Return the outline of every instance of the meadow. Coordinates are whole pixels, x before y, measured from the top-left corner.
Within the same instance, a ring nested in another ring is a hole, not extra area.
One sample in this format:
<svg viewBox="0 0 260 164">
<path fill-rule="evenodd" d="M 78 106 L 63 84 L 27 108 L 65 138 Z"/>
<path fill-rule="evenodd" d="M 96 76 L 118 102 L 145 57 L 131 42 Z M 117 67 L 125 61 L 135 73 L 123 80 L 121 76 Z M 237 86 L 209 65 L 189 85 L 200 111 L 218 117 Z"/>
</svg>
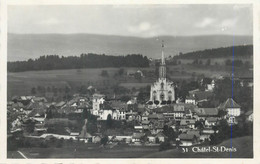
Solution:
<svg viewBox="0 0 260 164">
<path fill-rule="evenodd" d="M 33 87 L 37 88 L 38 86 L 64 88 L 67 86 L 75 93 L 78 92 L 77 88 L 83 85 L 87 86 L 93 86 L 101 90 L 110 88 L 114 86 L 121 86 L 130 89 L 136 89 L 144 87 L 153 83 L 156 79 L 155 67 L 151 67 L 147 68 L 124 68 L 124 76 L 115 76 L 118 72 L 120 68 L 109 68 L 87 69 L 78 69 L 60 70 L 38 71 L 34 71 L 20 72 L 14 73 L 8 72 L 7 79 L 7 91 L 8 101 L 13 96 L 32 95 L 31 91 Z M 178 64 L 180 65 L 167 65 L 167 77 L 171 80 L 176 82 L 184 80 L 188 80 L 192 79 L 195 80 L 200 77 L 206 77 L 217 78 L 220 76 L 229 76 L 232 72 L 232 66 L 215 65 L 205 66 L 207 65 Z M 146 72 L 153 72 L 152 75 L 146 76 L 138 80 L 133 77 L 127 77 L 128 72 L 133 72 L 139 70 Z M 236 76 L 253 76 L 253 72 L 243 67 L 236 67 L 234 72 Z M 108 76 L 101 76 L 101 72 L 106 69 Z"/>
<path fill-rule="evenodd" d="M 182 148 L 178 149 L 172 149 L 164 151 L 159 151 L 159 146 L 139 146 L 119 145 L 112 147 L 108 146 L 102 147 L 98 144 L 94 144 L 90 143 L 86 144 L 78 144 L 74 143 L 74 144 L 67 146 L 67 145 L 60 148 L 49 147 L 47 148 L 38 148 L 34 147 L 28 148 L 24 148 L 18 149 L 28 158 L 230 158 L 230 152 L 202 152 L 196 153 L 192 151 L 192 147 L 188 147 L 188 152 L 183 152 Z M 232 158 L 253 158 L 253 140 L 252 136 L 246 136 L 244 137 L 236 138 L 232 139 L 232 147 L 236 148 L 237 151 L 232 153 Z M 8 151 L 7 156 L 9 158 L 22 158 L 17 152 L 12 151 Z M 231 140 L 227 140 L 215 146 L 225 146 L 226 148 L 230 148 Z M 198 147 L 204 147 L 200 146 Z M 204 146 L 205 147 L 209 146 Z"/>
</svg>

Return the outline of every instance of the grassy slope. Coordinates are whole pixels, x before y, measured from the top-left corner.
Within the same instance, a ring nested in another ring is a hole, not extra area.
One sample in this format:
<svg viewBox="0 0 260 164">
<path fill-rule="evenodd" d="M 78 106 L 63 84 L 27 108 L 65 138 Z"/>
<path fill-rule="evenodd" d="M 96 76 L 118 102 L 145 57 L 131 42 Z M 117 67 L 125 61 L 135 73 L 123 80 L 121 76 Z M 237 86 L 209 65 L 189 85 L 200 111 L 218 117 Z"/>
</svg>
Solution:
<svg viewBox="0 0 260 164">
<path fill-rule="evenodd" d="M 145 155 L 158 151 L 158 147 L 154 147 L 126 146 L 117 146 L 113 148 L 101 148 L 100 145 L 96 144 L 81 144 L 80 146 L 79 144 L 76 153 L 75 152 L 75 146 L 72 146 L 60 148 L 30 148 L 24 148 L 19 151 L 23 152 L 28 158 L 139 158 Z"/>
<path fill-rule="evenodd" d="M 66 146 L 62 148 L 55 148 L 51 147 L 47 148 L 23 148 L 19 150 L 24 153 L 28 158 L 230 158 L 230 153 L 195 153 L 191 152 L 191 147 L 188 153 L 184 153 L 180 150 L 170 150 L 159 152 L 157 146 L 153 147 L 145 146 L 147 147 L 133 146 L 122 145 L 120 146 L 116 146 L 112 148 L 101 148 L 96 144 L 79 144 L 77 148 L 77 152 L 74 154 L 75 146 L 71 145 L 72 146 Z M 237 138 L 233 139 L 232 145 L 239 151 L 232 153 L 232 158 L 253 158 L 253 140 L 251 136 L 247 136 L 245 137 Z M 216 146 L 221 146 L 230 147 L 230 140 L 227 140 Z M 8 155 L 9 159 L 11 157 L 11 153 L 9 151 Z M 14 158 L 18 158 L 18 156 L 14 156 Z"/>
<path fill-rule="evenodd" d="M 92 85 L 102 87 L 110 87 L 118 83 L 122 83 L 120 85 L 130 89 L 133 87 L 137 88 L 146 86 L 154 82 L 156 80 L 152 78 L 146 78 L 141 81 L 135 80 L 132 78 L 114 78 L 114 74 L 120 69 L 118 68 L 100 68 L 98 69 L 81 69 L 80 73 L 76 69 L 66 70 L 37 71 L 33 71 L 14 73 L 8 73 L 8 99 L 15 95 L 21 96 L 22 95 L 30 95 L 32 87 L 42 86 L 49 87 L 55 86 L 59 88 L 63 88 L 67 85 L 73 88 L 83 85 L 87 86 Z M 191 78 L 194 71 L 197 75 L 195 76 L 203 74 L 207 77 L 211 77 L 213 76 L 217 77 L 221 75 L 226 76 L 230 75 L 232 68 L 227 66 L 200 66 L 190 65 L 180 64 L 182 65 L 171 66 L 167 66 L 167 76 L 174 81 L 182 80 Z M 239 74 L 244 75 L 251 75 L 252 71 L 250 72 L 244 68 L 235 68 L 235 75 Z M 104 77 L 100 76 L 102 70 L 107 70 L 110 77 Z M 125 72 L 132 70 L 138 70 L 138 68 L 125 68 Z M 140 70 L 148 70 L 152 71 L 156 68 L 143 68 Z"/>
<path fill-rule="evenodd" d="M 183 154 L 182 150 L 178 150 L 174 149 L 175 150 L 170 150 L 159 152 L 154 153 L 143 157 L 148 158 L 230 158 L 230 153 L 228 152 L 220 152 L 216 153 L 212 152 L 202 153 L 193 153 L 190 146 L 189 151 L 190 152 L 184 153 Z M 252 136 L 244 136 L 246 137 L 236 138 L 232 139 L 232 146 L 237 149 L 237 152 L 233 152 L 232 154 L 232 158 L 252 158 L 253 156 L 253 140 Z M 230 140 L 227 140 L 216 146 L 221 146 L 230 147 Z"/>
</svg>

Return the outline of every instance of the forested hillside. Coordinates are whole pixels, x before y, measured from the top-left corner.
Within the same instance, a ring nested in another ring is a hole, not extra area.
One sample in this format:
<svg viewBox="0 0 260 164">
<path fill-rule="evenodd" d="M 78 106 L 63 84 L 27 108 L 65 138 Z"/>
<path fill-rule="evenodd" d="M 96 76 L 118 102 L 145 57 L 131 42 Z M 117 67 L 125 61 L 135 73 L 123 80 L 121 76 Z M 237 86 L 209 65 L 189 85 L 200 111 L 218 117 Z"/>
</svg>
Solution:
<svg viewBox="0 0 260 164">
<path fill-rule="evenodd" d="M 95 68 L 120 67 L 148 67 L 149 65 L 149 61 L 147 57 L 139 54 L 134 54 L 123 56 L 108 56 L 103 54 L 101 55 L 89 53 L 90 54 L 82 54 L 79 56 L 73 56 L 63 57 L 65 56 L 60 57 L 57 55 L 52 55 L 42 56 L 37 59 L 33 60 L 34 59 L 30 59 L 26 61 L 22 61 L 8 62 L 7 68 L 9 72 L 15 72 L 44 70 L 67 69 L 91 68 Z"/>
<path fill-rule="evenodd" d="M 222 48 L 224 47 L 219 48 L 202 50 L 203 51 L 195 51 L 183 54 L 179 54 L 178 56 L 174 56 L 175 59 L 188 59 L 209 58 L 213 58 L 232 57 L 234 50 L 234 56 L 237 57 L 249 57 L 253 55 L 253 45 L 247 45 L 243 46 L 239 46 L 229 47 Z"/>
</svg>

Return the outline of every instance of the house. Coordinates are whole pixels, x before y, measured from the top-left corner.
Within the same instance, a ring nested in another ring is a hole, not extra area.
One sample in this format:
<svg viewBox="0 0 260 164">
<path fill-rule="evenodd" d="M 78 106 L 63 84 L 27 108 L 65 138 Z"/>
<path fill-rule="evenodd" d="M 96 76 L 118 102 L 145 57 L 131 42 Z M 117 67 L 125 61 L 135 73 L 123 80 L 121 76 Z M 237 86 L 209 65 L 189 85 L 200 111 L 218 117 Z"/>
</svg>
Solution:
<svg viewBox="0 0 260 164">
<path fill-rule="evenodd" d="M 250 110 L 245 113 L 246 119 L 248 121 L 253 122 L 253 112 L 254 111 Z"/>
<path fill-rule="evenodd" d="M 156 134 L 155 138 L 158 138 L 159 142 L 164 142 L 167 137 L 161 132 L 157 133 L 159 134 Z"/>
<path fill-rule="evenodd" d="M 148 135 L 150 136 L 147 136 L 148 142 L 151 143 L 156 143 L 156 137 L 152 135 Z"/>
<path fill-rule="evenodd" d="M 145 135 L 145 133 L 133 133 L 132 138 L 132 142 L 138 144 L 140 144 L 142 141 L 142 139 Z"/>
<path fill-rule="evenodd" d="M 157 121 L 165 119 L 164 118 L 163 114 L 151 114 L 148 116 L 148 120 L 151 121 Z"/>
<path fill-rule="evenodd" d="M 229 124 L 237 124 L 237 122 L 236 117 L 240 116 L 241 112 L 241 108 L 240 105 L 235 102 L 232 98 L 228 98 L 224 103 L 220 104 L 218 108 L 221 110 L 223 110 L 227 112 L 226 117 Z"/>
<path fill-rule="evenodd" d="M 212 128 L 211 127 L 207 127 L 203 129 L 202 132 L 204 134 L 214 134 L 215 132 Z M 218 131 L 217 129 L 216 133 L 218 133 Z"/>
<path fill-rule="evenodd" d="M 204 142 L 208 140 L 209 142 L 210 138 L 210 134 L 201 134 L 199 140 L 202 142 Z"/>
<path fill-rule="evenodd" d="M 196 128 L 195 127 L 195 119 L 182 119 L 180 122 L 180 127 L 186 127 L 192 129 Z"/>
<path fill-rule="evenodd" d="M 142 118 L 142 121 L 148 121 L 149 112 L 148 114 L 148 112 L 144 112 L 141 118 Z"/>
<path fill-rule="evenodd" d="M 48 102 L 46 98 L 44 97 L 32 97 L 31 101 L 32 99 L 32 102 Z"/>
<path fill-rule="evenodd" d="M 119 120 L 126 120 L 126 114 L 127 108 L 127 104 L 121 101 L 110 101 L 110 104 L 111 108 L 116 110 L 117 112 L 118 121 Z"/>
<path fill-rule="evenodd" d="M 118 142 L 122 141 L 120 142 L 125 141 L 125 143 L 130 143 L 132 139 L 132 136 L 125 136 L 119 135 L 116 135 L 112 136 L 108 136 L 109 140 L 116 142 L 120 141 Z"/>
<path fill-rule="evenodd" d="M 195 95 L 188 95 L 185 99 L 185 103 L 188 104 L 194 104 L 195 106 L 196 102 Z"/>
<path fill-rule="evenodd" d="M 100 143 L 101 141 L 101 137 L 97 135 L 98 136 L 92 136 L 92 142 L 95 143 Z"/>
<path fill-rule="evenodd" d="M 93 96 L 92 102 L 93 102 L 92 110 L 92 114 L 94 115 L 98 115 L 98 113 L 100 109 L 100 105 L 103 104 L 104 104 L 105 100 L 104 97 L 105 99 L 105 95 L 95 93 Z"/>
<path fill-rule="evenodd" d="M 216 125 L 218 120 L 218 118 L 216 117 L 207 117 L 205 121 L 205 126 L 207 127 L 211 127 Z"/>
<path fill-rule="evenodd" d="M 216 108 L 195 108 L 194 110 L 197 116 L 197 120 L 202 120 L 200 119 L 204 120 L 208 117 L 218 117 L 218 109 Z"/>
<path fill-rule="evenodd" d="M 134 126 L 134 129 L 140 131 L 144 130 L 143 129 L 143 126 L 139 125 L 138 126 Z"/>
<path fill-rule="evenodd" d="M 60 108 L 64 107 L 66 104 L 66 102 L 62 101 L 58 102 L 60 103 L 55 104 L 55 107 Z"/>
<path fill-rule="evenodd" d="M 208 101 L 209 97 L 210 97 L 214 94 L 213 93 L 211 90 L 205 91 L 201 91 L 198 89 L 190 91 L 189 90 L 189 95 L 186 97 L 185 102 L 185 103 L 189 104 L 193 104 L 195 105 L 202 102 Z"/>
<path fill-rule="evenodd" d="M 181 133 L 178 138 L 179 138 L 180 142 L 180 146 L 191 146 L 197 143 L 199 139 L 196 135 L 184 133 Z"/>
</svg>

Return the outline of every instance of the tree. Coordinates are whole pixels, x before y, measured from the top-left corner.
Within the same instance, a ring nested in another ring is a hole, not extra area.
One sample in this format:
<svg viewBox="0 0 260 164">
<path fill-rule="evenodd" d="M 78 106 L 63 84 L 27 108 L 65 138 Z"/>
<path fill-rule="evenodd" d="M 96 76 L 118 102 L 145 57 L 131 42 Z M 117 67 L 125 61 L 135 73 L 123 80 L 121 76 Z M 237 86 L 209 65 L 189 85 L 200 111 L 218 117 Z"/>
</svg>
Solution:
<svg viewBox="0 0 260 164">
<path fill-rule="evenodd" d="M 227 111 L 221 110 L 218 111 L 218 116 L 222 118 L 227 114 Z"/>
<path fill-rule="evenodd" d="M 203 129 L 204 127 L 203 123 L 200 119 L 200 121 L 196 121 L 195 123 L 195 127 L 199 129 Z"/>
<path fill-rule="evenodd" d="M 106 124 L 108 128 L 111 128 L 113 123 L 112 117 L 110 113 L 107 117 Z"/>
<path fill-rule="evenodd" d="M 118 75 L 121 76 L 124 74 L 124 69 L 122 68 L 121 67 L 118 71 Z"/>
<path fill-rule="evenodd" d="M 107 144 L 108 140 L 108 136 L 103 136 L 105 137 L 101 138 L 101 145 L 103 145 L 103 146 Z"/>
<path fill-rule="evenodd" d="M 36 88 L 34 86 L 31 90 L 31 94 L 34 95 L 36 94 Z"/>
</svg>

